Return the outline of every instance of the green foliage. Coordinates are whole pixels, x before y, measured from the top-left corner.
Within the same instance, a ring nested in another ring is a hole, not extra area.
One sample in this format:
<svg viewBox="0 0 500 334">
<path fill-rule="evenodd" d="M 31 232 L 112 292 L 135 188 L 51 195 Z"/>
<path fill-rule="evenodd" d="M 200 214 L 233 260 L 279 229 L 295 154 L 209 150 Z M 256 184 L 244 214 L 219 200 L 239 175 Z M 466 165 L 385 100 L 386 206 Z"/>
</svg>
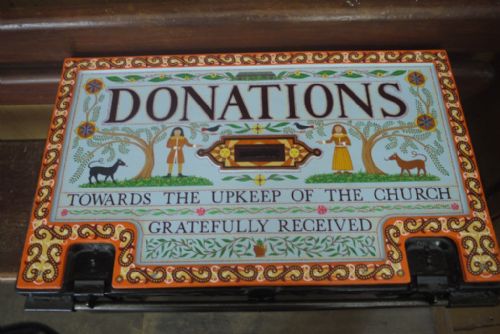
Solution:
<svg viewBox="0 0 500 334">
<path fill-rule="evenodd" d="M 75 152 L 74 157 L 74 161 L 78 163 L 78 167 L 70 178 L 69 182 L 74 183 L 79 180 L 91 159 L 93 159 L 97 153 L 109 162 L 113 161 L 118 157 L 118 153 L 125 155 L 130 152 L 130 145 L 137 145 L 141 140 L 145 141 L 148 145 L 152 145 L 167 138 L 172 126 L 160 125 L 162 126 L 153 126 L 149 128 L 142 128 L 134 129 L 128 126 L 118 127 L 102 128 L 91 137 L 86 139 L 75 137 L 72 147 Z M 102 101 L 101 97 L 97 98 L 93 106 L 89 107 L 90 99 L 86 100 L 84 103 L 87 109 L 83 109 L 87 113 L 93 110 L 94 114 L 93 118 L 98 119 L 100 108 L 97 102 Z M 201 132 L 199 128 L 207 123 L 200 123 L 192 122 L 189 127 L 191 134 L 191 139 L 195 139 Z M 202 141 L 206 142 L 209 138 L 208 134 L 202 133 Z M 83 141 L 90 150 L 85 153 L 82 145 Z"/>
<path fill-rule="evenodd" d="M 387 150 L 391 150 L 395 149 L 398 145 L 398 141 L 396 137 L 390 137 L 386 139 L 388 140 L 388 142 L 385 146 L 386 151 Z"/>
<path fill-rule="evenodd" d="M 205 75 L 201 78 L 208 80 L 220 80 L 225 78 L 225 76 L 224 75 L 214 74 L 208 74 L 210 75 Z"/>
<path fill-rule="evenodd" d="M 394 76 L 398 76 L 403 74 L 406 73 L 406 70 L 397 70 L 393 72 L 389 75 Z"/>
<path fill-rule="evenodd" d="M 289 125 L 289 122 L 281 122 L 279 123 L 269 123 L 263 128 L 270 132 L 277 133 L 281 132 L 281 128 L 285 127 L 285 126 Z"/>
<path fill-rule="evenodd" d="M 227 176 L 221 179 L 224 181 L 228 181 L 233 180 L 237 181 L 242 182 L 252 181 L 254 179 L 249 175 L 241 175 L 237 176 Z"/>
<path fill-rule="evenodd" d="M 156 237 L 146 239 L 145 248 L 145 259 L 195 259 L 218 258 L 255 258 L 254 246 L 259 246 L 266 250 L 265 257 L 295 257 L 318 258 L 331 258 L 353 256 L 376 256 L 376 237 L 370 236 L 319 235 L 321 236 L 278 236 L 262 239 L 251 237 L 228 237 L 196 239 L 190 238 L 174 238 Z"/>
<path fill-rule="evenodd" d="M 277 79 L 283 79 L 288 72 L 287 71 L 283 71 L 279 73 L 278 72 Z"/>
<path fill-rule="evenodd" d="M 445 175 L 449 175 L 449 173 L 447 169 L 443 166 L 438 158 L 438 156 L 444 153 L 444 148 L 436 139 L 433 144 L 435 145 L 433 147 L 429 146 L 426 146 L 425 149 L 431 159 L 433 163 L 440 172 Z"/>
<path fill-rule="evenodd" d="M 145 79 L 145 77 L 138 75 L 126 75 L 125 78 L 130 81 L 136 81 Z"/>
<path fill-rule="evenodd" d="M 276 174 L 272 174 L 266 178 L 269 180 L 274 181 L 282 181 L 287 179 L 290 180 L 297 180 L 298 178 L 298 177 L 293 175 L 289 175 L 283 174 L 284 175 Z"/>
<path fill-rule="evenodd" d="M 310 75 L 303 72 L 295 72 L 293 73 L 288 75 L 289 78 L 298 79 L 302 79 L 310 77 Z"/>
<path fill-rule="evenodd" d="M 382 70 L 374 70 L 370 72 L 369 73 L 376 76 L 382 76 L 387 73 L 388 73 L 388 71 Z"/>
<path fill-rule="evenodd" d="M 75 152 L 73 156 L 73 159 L 79 164 L 77 168 L 69 180 L 70 183 L 74 183 L 80 178 L 87 167 L 88 164 L 91 160 L 93 156 L 90 152 L 84 152 L 84 150 L 82 147 L 78 147 Z"/>
<path fill-rule="evenodd" d="M 353 71 L 345 71 L 347 72 L 343 72 L 342 77 L 351 78 L 358 78 L 363 77 L 363 75 Z"/>
<path fill-rule="evenodd" d="M 386 150 L 399 150 L 403 153 L 408 153 L 410 149 L 417 152 L 420 149 L 424 149 L 439 172 L 445 175 L 449 175 L 448 171 L 443 167 L 438 157 L 443 154 L 444 150 L 441 145 L 442 139 L 442 135 L 440 129 L 435 129 L 432 131 L 425 131 L 417 127 L 414 121 L 407 122 L 402 120 L 394 121 L 385 121 L 381 124 L 374 121 L 339 121 L 346 129 L 349 135 L 358 140 L 372 140 L 376 143 L 379 141 L 384 143 Z M 312 131 L 307 130 L 305 134 L 308 139 L 313 139 L 314 130 L 318 136 L 324 137 L 328 135 L 325 129 L 325 123 L 321 120 L 317 120 L 312 122 L 316 128 Z M 433 139 L 433 144 L 427 143 Z M 332 121 L 328 125 L 337 123 Z"/>
<path fill-rule="evenodd" d="M 152 82 L 162 82 L 167 81 L 173 79 L 169 76 L 160 76 L 153 78 L 147 81 Z"/>
<path fill-rule="evenodd" d="M 118 82 L 120 83 L 125 82 L 127 81 L 121 78 L 122 77 L 114 76 L 109 76 L 105 78 L 108 80 L 114 82 Z"/>
<path fill-rule="evenodd" d="M 298 178 L 297 176 L 284 174 L 272 174 L 268 176 L 264 176 L 264 180 L 273 181 L 283 181 L 288 179 L 289 180 L 297 180 Z M 245 182 L 254 181 L 254 177 L 250 175 L 246 174 L 242 175 L 235 175 L 227 176 L 222 178 L 223 181 L 230 181 L 232 180 L 240 182 Z"/>
<path fill-rule="evenodd" d="M 323 70 L 316 73 L 316 74 L 320 76 L 331 76 L 335 74 L 336 73 L 338 72 L 331 70 Z"/>
<path fill-rule="evenodd" d="M 433 175 L 427 174 L 427 176 L 420 175 L 422 176 L 411 175 L 387 174 L 383 175 L 377 174 L 370 174 L 362 172 L 356 172 L 358 173 L 346 174 L 339 174 L 331 173 L 311 175 L 304 181 L 307 183 L 366 183 L 389 182 L 405 182 L 428 181 L 438 181 L 439 177 Z"/>
<path fill-rule="evenodd" d="M 110 188 L 133 187 L 159 187 L 182 186 L 209 186 L 214 184 L 208 179 L 203 177 L 192 176 L 178 177 L 173 176 L 168 178 L 161 176 L 156 176 L 146 179 L 133 179 L 118 181 L 115 184 L 111 181 L 104 182 L 91 184 L 84 184 L 79 187 L 84 188 Z"/>
<path fill-rule="evenodd" d="M 173 206 L 165 206 L 163 207 L 119 207 L 81 208 L 68 208 L 69 214 L 81 216 L 128 216 L 143 217 L 147 216 L 162 217 L 174 215 L 181 216 L 197 214 L 197 207 Z M 205 207 L 205 216 L 235 215 L 255 215 L 262 214 L 266 215 L 303 214 L 308 214 L 317 212 L 317 206 L 308 205 L 282 206 L 277 205 L 269 206 L 259 206 L 219 206 Z M 415 210 L 429 213 L 430 210 L 450 210 L 450 203 L 434 203 L 400 204 L 394 204 L 384 203 L 377 205 L 369 204 L 355 205 L 335 204 L 327 206 L 328 214 L 353 213 L 367 213 L 397 211 L 404 211 Z"/>
<path fill-rule="evenodd" d="M 171 238 L 147 239 L 146 242 L 145 255 L 146 259 L 167 258 L 171 259 L 194 258 L 198 258 L 202 259 L 207 258 L 234 257 L 238 258 L 244 256 L 248 257 L 252 256 L 252 250 L 254 243 L 253 238 L 247 237 L 238 237 L 233 239 L 225 238 L 186 239 L 188 238 L 176 239 Z"/>
<path fill-rule="evenodd" d="M 197 76 L 189 73 L 180 73 L 182 74 L 177 74 L 174 76 L 182 79 L 187 80 L 188 80 L 192 79 L 196 77 Z"/>
<path fill-rule="evenodd" d="M 297 79 L 305 79 L 313 76 L 334 78 L 343 77 L 351 78 L 370 77 L 383 77 L 398 76 L 406 73 L 406 70 L 396 70 L 392 72 L 380 69 L 376 69 L 371 71 L 365 71 L 361 69 L 351 70 L 340 72 L 328 69 L 316 72 L 308 71 L 282 71 L 277 74 L 273 73 L 271 78 L 269 75 L 261 75 L 257 72 L 246 77 L 239 77 L 230 72 L 217 72 L 209 74 L 204 73 L 196 74 L 184 72 L 172 75 L 158 74 L 153 74 L 118 76 L 107 76 L 106 79 L 112 82 L 119 83 L 125 83 L 139 81 L 158 82 L 162 82 L 170 80 L 177 80 L 188 81 L 192 80 L 203 79 L 212 81 L 217 80 L 227 80 L 232 81 L 239 80 L 248 81 L 271 80 L 279 80 L 288 78 Z"/>
<path fill-rule="evenodd" d="M 291 236 L 279 237 L 277 236 L 265 239 L 270 251 L 267 255 L 271 257 L 276 256 L 284 257 L 289 256 L 295 256 L 311 258 L 319 258 L 330 257 L 330 258 L 354 256 L 376 256 L 375 236 L 354 236 L 328 235 L 326 236 Z"/>
</svg>

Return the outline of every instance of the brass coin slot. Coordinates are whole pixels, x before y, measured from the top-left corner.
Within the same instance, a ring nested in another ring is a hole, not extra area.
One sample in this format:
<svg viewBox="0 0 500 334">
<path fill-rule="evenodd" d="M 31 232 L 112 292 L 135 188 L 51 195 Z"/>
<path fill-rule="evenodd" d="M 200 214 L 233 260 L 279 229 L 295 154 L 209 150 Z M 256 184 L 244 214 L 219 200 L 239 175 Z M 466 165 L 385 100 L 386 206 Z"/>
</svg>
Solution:
<svg viewBox="0 0 500 334">
<path fill-rule="evenodd" d="M 265 145 L 235 145 L 234 149 L 235 153 L 235 162 L 260 162 L 285 161 L 285 146 L 282 144 L 267 144 Z"/>
</svg>

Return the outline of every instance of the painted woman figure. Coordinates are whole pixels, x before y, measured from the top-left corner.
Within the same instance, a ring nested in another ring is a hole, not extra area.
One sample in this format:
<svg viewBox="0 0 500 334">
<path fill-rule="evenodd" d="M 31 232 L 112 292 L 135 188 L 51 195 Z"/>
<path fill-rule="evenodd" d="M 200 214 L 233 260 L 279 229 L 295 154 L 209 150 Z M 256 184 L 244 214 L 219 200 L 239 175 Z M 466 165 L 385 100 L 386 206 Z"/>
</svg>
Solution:
<svg viewBox="0 0 500 334">
<path fill-rule="evenodd" d="M 167 142 L 166 147 L 170 149 L 167 158 L 168 169 L 168 173 L 166 177 L 171 177 L 172 172 L 174 164 L 177 164 L 178 168 L 178 177 L 185 177 L 182 173 L 184 161 L 185 161 L 184 157 L 183 148 L 184 146 L 193 147 L 197 145 L 191 144 L 184 136 L 183 128 L 177 127 L 172 130 L 171 135 Z"/>
<path fill-rule="evenodd" d="M 332 129 L 332 137 L 328 140 L 318 141 L 318 143 L 323 144 L 327 144 L 334 143 L 335 145 L 332 162 L 332 170 L 336 171 L 336 173 L 351 173 L 353 169 L 353 166 L 349 151 L 347 147 L 351 145 L 351 141 L 347 134 L 346 130 L 341 124 L 335 124 Z"/>
</svg>

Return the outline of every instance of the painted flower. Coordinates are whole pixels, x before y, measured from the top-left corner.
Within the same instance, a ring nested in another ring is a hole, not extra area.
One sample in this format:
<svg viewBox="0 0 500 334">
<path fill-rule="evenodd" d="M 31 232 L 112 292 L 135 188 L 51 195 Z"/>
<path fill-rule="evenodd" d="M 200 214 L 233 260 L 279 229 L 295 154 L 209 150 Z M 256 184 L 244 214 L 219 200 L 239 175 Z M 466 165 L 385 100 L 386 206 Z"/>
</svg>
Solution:
<svg viewBox="0 0 500 334">
<path fill-rule="evenodd" d="M 299 156 L 300 152 L 298 148 L 294 147 L 292 148 L 291 148 L 289 153 L 290 157 L 295 159 L 296 158 Z"/>
<path fill-rule="evenodd" d="M 206 209 L 201 207 L 196 209 L 196 214 L 200 216 L 202 216 L 206 213 Z"/>
<path fill-rule="evenodd" d="M 256 134 L 260 134 L 264 131 L 264 127 L 263 126 L 259 124 L 256 124 L 252 126 L 252 132 Z"/>
<path fill-rule="evenodd" d="M 454 210 L 459 210 L 460 206 L 458 205 L 460 204 L 454 203 L 451 204 L 451 209 Z"/>
<path fill-rule="evenodd" d="M 327 207 L 326 207 L 323 205 L 318 205 L 317 210 L 316 210 L 318 214 L 323 215 L 327 213 L 328 211 Z"/>
<path fill-rule="evenodd" d="M 61 216 L 63 216 L 63 217 L 68 215 L 69 211 L 67 209 L 63 209 L 61 212 Z"/>
<path fill-rule="evenodd" d="M 225 147 L 223 147 L 220 151 L 219 153 L 220 157 L 224 158 L 222 159 L 227 159 L 231 154 L 231 152 L 229 148 Z"/>
<path fill-rule="evenodd" d="M 88 80 L 85 85 L 85 89 L 88 94 L 98 94 L 104 87 L 104 86 L 103 82 L 99 79 L 90 79 L 92 80 Z"/>
<path fill-rule="evenodd" d="M 298 70 L 293 73 L 297 76 L 300 76 L 302 74 L 301 71 Z"/>
<path fill-rule="evenodd" d="M 421 87 L 425 84 L 426 80 L 425 76 L 420 72 L 418 71 L 410 71 L 407 76 L 406 79 L 410 84 L 417 87 Z"/>
<path fill-rule="evenodd" d="M 436 122 L 435 118 L 431 115 L 427 114 L 422 114 L 424 115 L 419 115 L 416 119 L 416 124 L 421 130 L 426 131 L 431 131 L 435 129 L 436 127 Z"/>
<path fill-rule="evenodd" d="M 260 174 L 259 174 L 257 175 L 256 175 L 254 179 L 254 183 L 259 186 L 261 186 L 265 184 L 266 182 L 266 177 L 264 175 Z"/>
<path fill-rule="evenodd" d="M 80 138 L 87 139 L 93 136 L 96 131 L 96 128 L 95 123 L 91 122 L 81 122 L 77 128 L 76 129 L 77 134 Z"/>
</svg>

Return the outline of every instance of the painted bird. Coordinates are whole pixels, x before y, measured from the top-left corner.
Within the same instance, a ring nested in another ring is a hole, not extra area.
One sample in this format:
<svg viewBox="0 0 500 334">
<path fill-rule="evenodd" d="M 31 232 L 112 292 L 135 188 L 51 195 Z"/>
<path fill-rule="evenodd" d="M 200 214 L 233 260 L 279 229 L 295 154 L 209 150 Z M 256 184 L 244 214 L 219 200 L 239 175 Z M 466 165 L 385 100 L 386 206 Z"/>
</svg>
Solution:
<svg viewBox="0 0 500 334">
<path fill-rule="evenodd" d="M 295 122 L 294 125 L 295 125 L 297 129 L 302 130 L 309 129 L 313 129 L 314 127 L 314 125 L 313 124 L 309 125 L 304 125 L 297 122 Z"/>
<path fill-rule="evenodd" d="M 217 126 L 207 127 L 209 128 L 202 127 L 201 130 L 203 132 L 214 132 L 218 131 L 221 126 L 222 125 L 215 125 Z"/>
</svg>

